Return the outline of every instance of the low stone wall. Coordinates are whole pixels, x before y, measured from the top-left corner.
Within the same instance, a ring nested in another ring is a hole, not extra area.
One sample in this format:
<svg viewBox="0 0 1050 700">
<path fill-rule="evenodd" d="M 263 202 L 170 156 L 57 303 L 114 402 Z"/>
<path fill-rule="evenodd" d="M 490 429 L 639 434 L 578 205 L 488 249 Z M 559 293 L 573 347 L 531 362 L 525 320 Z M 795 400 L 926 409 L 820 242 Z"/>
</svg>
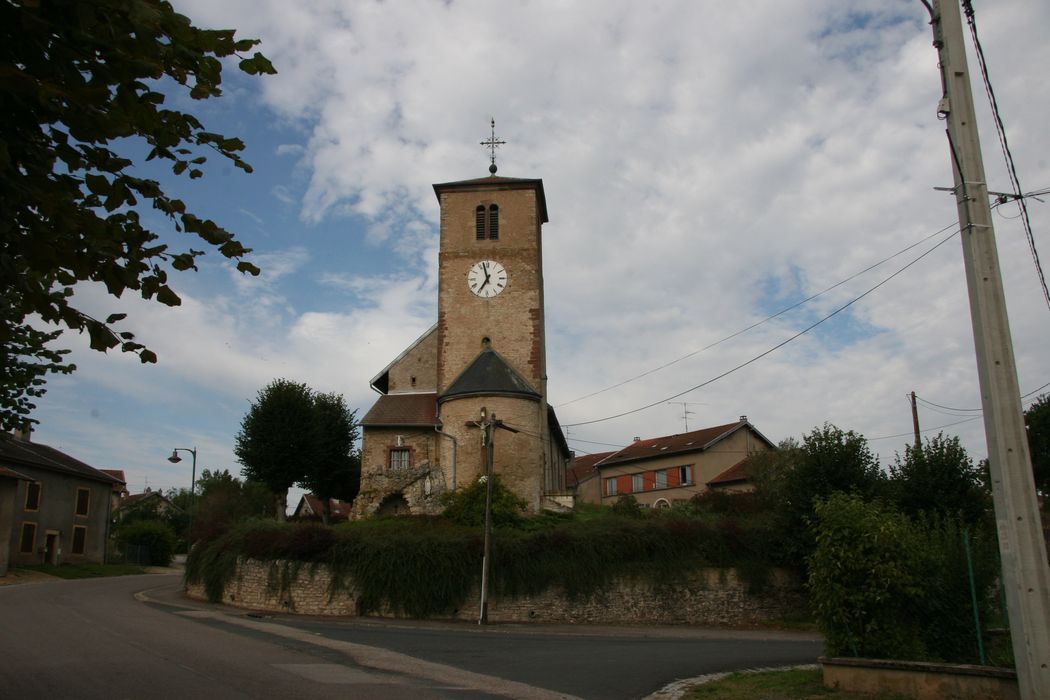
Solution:
<svg viewBox="0 0 1050 700">
<path fill-rule="evenodd" d="M 952 698 L 960 700 L 980 700 L 991 698 L 1002 700 L 1017 700 L 1019 696 L 1016 674 L 1012 670 L 981 666 L 854 658 L 833 658 L 821 657 L 819 661 L 823 670 L 823 684 L 829 688 L 869 694 L 897 694 L 919 700 L 939 700 L 943 698 Z"/>
<path fill-rule="evenodd" d="M 489 620 L 493 622 L 525 622 L 603 624 L 685 624 L 732 627 L 749 626 L 765 620 L 794 616 L 805 610 L 805 599 L 799 584 L 786 572 L 775 572 L 761 593 L 749 593 L 747 584 L 731 569 L 701 569 L 680 582 L 657 587 L 641 580 L 620 580 L 600 594 L 584 599 L 569 599 L 562 590 L 554 588 L 536 596 L 506 597 L 494 596 L 489 599 Z M 313 615 L 355 616 L 360 614 L 353 585 L 329 597 L 330 574 L 326 566 L 301 565 L 296 578 L 281 587 L 282 571 L 295 569 L 281 564 L 247 560 L 241 562 L 238 573 L 228 586 L 223 597 L 224 603 L 242 608 Z M 478 597 L 475 593 L 462 608 L 438 619 L 476 620 L 478 616 Z M 203 601 L 206 597 L 202 584 L 187 585 L 187 594 Z M 369 614 L 382 617 L 398 617 L 391 610 Z"/>
</svg>

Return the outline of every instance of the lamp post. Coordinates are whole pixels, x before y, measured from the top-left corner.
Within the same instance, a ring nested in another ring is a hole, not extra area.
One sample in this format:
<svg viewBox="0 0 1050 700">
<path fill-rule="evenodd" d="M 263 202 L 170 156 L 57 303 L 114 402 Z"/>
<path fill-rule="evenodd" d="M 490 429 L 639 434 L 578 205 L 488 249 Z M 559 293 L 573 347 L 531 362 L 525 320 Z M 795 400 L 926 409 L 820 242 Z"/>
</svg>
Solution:
<svg viewBox="0 0 1050 700">
<path fill-rule="evenodd" d="M 195 509 L 195 491 L 196 471 L 197 451 L 195 447 L 193 448 L 174 448 L 171 455 L 167 458 L 170 463 L 179 463 L 181 459 L 178 454 L 179 451 L 189 452 L 192 456 L 191 493 L 189 529 L 192 534 L 192 528 Z"/>
</svg>

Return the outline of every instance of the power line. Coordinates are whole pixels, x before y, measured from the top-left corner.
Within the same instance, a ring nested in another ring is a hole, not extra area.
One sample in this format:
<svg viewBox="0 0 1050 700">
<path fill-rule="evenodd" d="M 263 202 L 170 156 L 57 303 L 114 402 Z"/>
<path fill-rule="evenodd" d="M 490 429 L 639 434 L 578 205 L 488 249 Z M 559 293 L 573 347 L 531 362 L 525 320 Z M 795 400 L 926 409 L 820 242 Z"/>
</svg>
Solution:
<svg viewBox="0 0 1050 700">
<path fill-rule="evenodd" d="M 919 432 L 926 433 L 943 430 L 945 428 L 970 422 L 981 419 L 980 415 L 970 418 L 936 427 L 922 430 Z M 909 432 L 886 436 L 870 438 L 865 438 L 868 442 L 905 437 L 913 437 L 914 433 L 910 431 Z"/>
<path fill-rule="evenodd" d="M 555 408 L 561 408 L 577 402 L 620 387 L 650 375 L 674 365 L 739 336 L 755 328 L 781 316 L 837 288 L 903 254 L 954 227 L 953 235 L 958 232 L 958 223 L 952 223 L 912 244 L 834 284 L 767 317 L 706 346 L 688 353 L 669 362 L 607 387 L 559 404 Z"/>
<path fill-rule="evenodd" d="M 742 363 L 714 377 L 688 389 L 649 404 L 613 415 L 598 419 L 566 424 L 562 427 L 573 427 L 592 424 L 607 421 L 640 412 L 672 400 L 713 383 L 751 364 L 785 346 L 828 320 L 867 296 L 914 265 L 955 236 L 956 231 L 951 234 L 880 282 L 809 326 L 778 344 Z"/>
<path fill-rule="evenodd" d="M 1050 292 L 1041 265 L 1033 234 L 1025 200 L 1020 184 L 1012 153 L 1009 147 L 1004 125 L 996 97 L 990 81 L 985 55 L 977 33 L 974 11 L 970 0 L 963 0 L 963 7 L 977 57 L 982 79 L 989 102 L 999 142 L 1006 164 L 1013 193 L 1007 198 L 1016 200 L 1019 210 L 1022 223 L 1046 304 L 1050 310 Z M 1001 203 L 1008 200 L 1004 194 L 1000 199 Z"/>
</svg>

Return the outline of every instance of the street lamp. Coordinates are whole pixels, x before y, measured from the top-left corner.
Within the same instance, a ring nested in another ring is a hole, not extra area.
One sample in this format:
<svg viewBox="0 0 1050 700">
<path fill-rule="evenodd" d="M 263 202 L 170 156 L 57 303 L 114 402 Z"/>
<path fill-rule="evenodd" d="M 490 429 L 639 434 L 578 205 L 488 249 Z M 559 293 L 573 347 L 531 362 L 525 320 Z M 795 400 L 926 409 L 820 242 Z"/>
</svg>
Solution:
<svg viewBox="0 0 1050 700">
<path fill-rule="evenodd" d="M 195 513 L 195 501 L 196 499 L 195 492 L 197 451 L 195 447 L 193 448 L 174 448 L 171 455 L 167 458 L 170 463 L 179 463 L 181 459 L 178 454 L 179 451 L 189 452 L 192 456 L 191 493 L 191 499 L 189 515 L 189 530 L 190 534 L 187 538 L 187 543 L 192 535 L 193 521 Z"/>
<path fill-rule="evenodd" d="M 177 455 L 178 451 L 183 451 L 191 453 L 192 457 L 191 491 L 191 502 L 195 500 L 195 478 L 197 453 L 196 448 L 174 448 L 170 457 L 168 457 L 168 461 L 172 463 L 179 463 L 182 459 Z"/>
</svg>

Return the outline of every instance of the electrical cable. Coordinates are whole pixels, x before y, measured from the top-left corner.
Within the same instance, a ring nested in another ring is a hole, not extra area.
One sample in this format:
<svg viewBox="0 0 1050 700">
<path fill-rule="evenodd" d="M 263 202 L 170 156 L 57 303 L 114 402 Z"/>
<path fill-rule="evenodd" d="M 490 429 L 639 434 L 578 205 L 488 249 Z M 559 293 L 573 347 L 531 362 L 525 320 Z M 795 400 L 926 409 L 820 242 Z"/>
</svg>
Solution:
<svg viewBox="0 0 1050 700">
<path fill-rule="evenodd" d="M 557 404 L 555 408 L 561 408 L 577 402 L 620 387 L 660 371 L 739 336 L 811 301 L 864 274 L 905 253 L 952 228 L 956 228 L 953 234 L 958 232 L 957 223 L 952 223 L 912 244 L 850 276 L 757 322 L 731 334 L 711 344 L 689 353 L 669 362 L 607 387 L 562 403 Z"/>
<path fill-rule="evenodd" d="M 751 364 L 785 346 L 823 323 L 872 293 L 917 263 L 954 237 L 956 232 L 954 232 L 875 285 L 814 323 L 778 344 L 742 363 L 716 376 L 690 388 L 655 402 L 624 412 L 598 419 L 573 423 L 566 423 L 562 427 L 573 427 L 598 423 L 622 417 L 643 411 L 679 397 L 709 385 Z"/>
</svg>

